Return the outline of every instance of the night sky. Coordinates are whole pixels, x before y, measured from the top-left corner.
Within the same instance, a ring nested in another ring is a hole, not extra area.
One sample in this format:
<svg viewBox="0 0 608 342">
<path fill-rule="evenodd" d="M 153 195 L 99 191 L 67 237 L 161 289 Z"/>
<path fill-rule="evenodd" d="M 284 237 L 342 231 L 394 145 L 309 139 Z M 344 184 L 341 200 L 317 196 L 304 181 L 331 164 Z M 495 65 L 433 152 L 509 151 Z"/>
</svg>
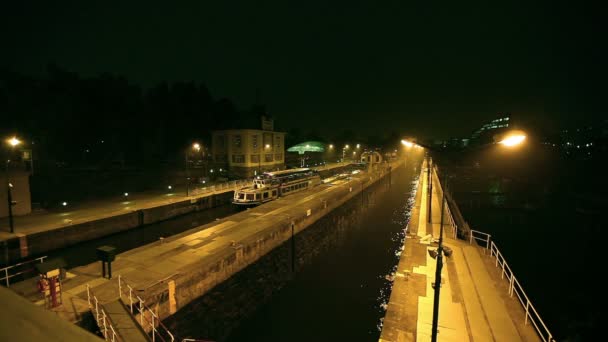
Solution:
<svg viewBox="0 0 608 342">
<path fill-rule="evenodd" d="M 49 61 L 87 77 L 107 72 L 123 75 L 146 88 L 162 81 L 195 81 L 205 83 L 215 97 L 229 97 L 242 109 L 255 103 L 257 93 L 272 115 L 286 126 L 305 128 L 370 130 L 372 134 L 395 128 L 417 135 L 448 136 L 466 135 L 499 112 L 510 112 L 528 125 L 553 128 L 591 123 L 605 117 L 605 104 L 599 100 L 606 94 L 606 42 L 602 30 L 600 9 L 580 3 L 485 1 L 473 2 L 451 1 L 444 4 L 428 1 L 220 1 L 140 2 L 86 1 L 62 2 L 4 1 L 0 12 L 0 68 L 42 76 Z"/>
</svg>

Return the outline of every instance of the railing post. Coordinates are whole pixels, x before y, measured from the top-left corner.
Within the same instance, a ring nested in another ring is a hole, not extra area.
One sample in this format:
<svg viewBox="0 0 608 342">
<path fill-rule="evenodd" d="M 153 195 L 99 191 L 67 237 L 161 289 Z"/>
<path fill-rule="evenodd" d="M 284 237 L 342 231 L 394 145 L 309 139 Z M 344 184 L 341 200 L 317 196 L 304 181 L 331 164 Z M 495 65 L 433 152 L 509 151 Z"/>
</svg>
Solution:
<svg viewBox="0 0 608 342">
<path fill-rule="evenodd" d="M 131 314 L 133 314 L 133 303 L 132 294 L 132 290 L 131 286 L 127 286 L 129 287 L 129 292 L 130 308 Z"/>
<path fill-rule="evenodd" d="M 6 285 L 8 287 L 10 287 L 10 285 L 8 273 L 8 268 L 6 268 L 4 269 L 5 273 Z"/>
<path fill-rule="evenodd" d="M 154 318 L 154 314 L 150 309 L 151 315 L 151 322 L 152 338 L 152 342 L 155 342 L 155 333 Z"/>
<path fill-rule="evenodd" d="M 118 275 L 118 279 L 119 293 L 119 298 L 122 299 L 122 290 L 121 275 Z"/>
<path fill-rule="evenodd" d="M 90 310 L 92 307 L 90 297 L 90 287 L 88 283 L 86 285 L 87 293 L 87 297 L 89 308 Z"/>
<path fill-rule="evenodd" d="M 144 300 L 139 297 L 136 297 L 139 299 L 140 307 L 140 324 L 143 328 L 143 317 L 144 313 L 143 308 L 143 304 Z"/>
<path fill-rule="evenodd" d="M 107 331 L 106 316 L 105 312 L 102 308 L 103 319 L 104 333 L 104 339 L 107 340 Z"/>
<path fill-rule="evenodd" d="M 529 306 L 530 302 L 531 301 L 527 300 L 526 305 L 526 310 L 525 321 L 525 325 L 527 325 L 529 312 Z"/>
<path fill-rule="evenodd" d="M 504 279 L 505 267 L 506 262 L 503 258 L 502 265 L 501 279 Z"/>
<path fill-rule="evenodd" d="M 513 272 L 511 272 L 510 287 L 509 291 L 510 293 L 511 298 L 513 296 L 514 286 L 514 280 L 515 278 Z"/>
<path fill-rule="evenodd" d="M 469 243 L 472 244 L 472 242 L 474 233 L 471 229 L 470 234 Z"/>
<path fill-rule="evenodd" d="M 98 301 L 97 299 L 94 295 L 95 305 L 96 318 L 96 322 L 99 326 L 99 318 Z"/>
</svg>

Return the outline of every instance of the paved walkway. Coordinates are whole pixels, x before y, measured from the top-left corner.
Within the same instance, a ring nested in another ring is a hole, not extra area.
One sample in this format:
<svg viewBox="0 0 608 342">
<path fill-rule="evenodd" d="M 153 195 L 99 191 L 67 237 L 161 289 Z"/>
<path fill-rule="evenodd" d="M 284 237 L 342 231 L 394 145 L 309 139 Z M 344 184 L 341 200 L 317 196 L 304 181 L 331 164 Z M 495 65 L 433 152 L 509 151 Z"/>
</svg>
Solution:
<svg viewBox="0 0 608 342">
<path fill-rule="evenodd" d="M 118 255 L 112 265 L 113 279 L 101 278 L 101 266 L 98 262 L 68 270 L 67 278 L 63 283 L 63 305 L 54 312 L 72 322 L 79 321 L 82 314 L 89 310 L 87 300 L 86 287 L 88 283 L 101 303 L 105 304 L 116 300 L 118 296 L 118 274 L 135 289 L 140 292 L 155 286 L 177 274 L 187 274 L 195 270 L 200 271 L 201 265 L 212 265 L 226 256 L 234 254 L 235 246 L 241 243 L 246 244 L 257 240 L 268 232 L 276 230 L 276 222 L 284 221 L 301 216 L 305 208 L 311 208 L 328 198 L 336 191 L 343 191 L 360 183 L 359 178 L 368 178 L 369 174 L 358 174 L 349 179 L 340 180 L 333 183 L 320 185 L 314 189 L 293 194 L 285 198 L 280 198 L 263 205 L 193 229 L 168 238 L 161 242 L 152 243 Z M 38 295 L 35 284 L 36 279 L 32 279 L 10 285 L 12 290 L 38 304 L 43 304 Z"/>
<path fill-rule="evenodd" d="M 522 308 L 505 301 L 516 301 L 506 295 L 501 279 L 487 265 L 486 261 L 488 257 L 482 254 L 479 247 L 452 238 L 453 230 L 444 216 L 444 245 L 451 248 L 454 254 L 449 258 L 444 258 L 439 306 L 438 341 L 540 341 L 532 326 L 523 324 L 524 314 Z M 441 208 L 440 210 L 441 189 L 435 176 L 434 178 L 432 204 L 432 223 L 427 223 L 427 208 L 428 198 L 426 162 L 422 168 L 416 201 L 409 224 L 407 237 L 398 267 L 386 315 L 384 321 L 380 341 L 427 341 L 431 339 L 434 291 L 431 285 L 434 281 L 437 261 L 429 256 L 428 251 L 436 249 L 436 243 L 432 243 L 429 234 L 435 239 L 439 238 Z"/>
<path fill-rule="evenodd" d="M 120 337 L 122 341 L 135 342 L 148 342 L 149 340 L 146 335 L 125 307 L 119 299 L 105 304 L 103 306 L 105 312 L 108 316 L 116 332 Z"/>
<path fill-rule="evenodd" d="M 14 235 L 9 232 L 8 218 L 0 218 L 0 242 L 19 236 L 23 236 L 44 231 L 62 228 L 66 226 L 100 219 L 118 215 L 136 210 L 157 207 L 191 199 L 204 197 L 233 190 L 233 187 L 225 187 L 215 190 L 210 190 L 214 185 L 219 188 L 221 184 L 211 184 L 204 188 L 198 188 L 200 194 L 186 196 L 185 188 L 175 188 L 165 193 L 155 192 L 133 193 L 126 196 L 82 203 L 77 206 L 70 202 L 67 207 L 52 210 L 32 213 L 27 215 L 14 217 Z M 344 166 L 346 163 L 331 163 L 324 166 L 311 168 L 321 171 Z M 196 191 L 192 188 L 191 195 Z"/>
</svg>

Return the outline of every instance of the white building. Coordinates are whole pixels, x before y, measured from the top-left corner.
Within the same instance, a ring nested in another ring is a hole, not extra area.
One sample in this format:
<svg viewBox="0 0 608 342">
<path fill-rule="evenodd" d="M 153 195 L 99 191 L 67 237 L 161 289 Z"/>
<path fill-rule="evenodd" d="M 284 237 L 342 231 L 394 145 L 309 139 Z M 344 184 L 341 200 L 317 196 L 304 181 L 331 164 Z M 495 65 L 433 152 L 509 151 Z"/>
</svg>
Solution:
<svg viewBox="0 0 608 342">
<path fill-rule="evenodd" d="M 226 168 L 234 175 L 245 178 L 251 177 L 265 171 L 284 169 L 285 165 L 285 133 L 272 131 L 274 127 L 272 119 L 262 118 L 262 129 L 236 129 L 212 131 L 212 153 L 215 164 Z"/>
</svg>

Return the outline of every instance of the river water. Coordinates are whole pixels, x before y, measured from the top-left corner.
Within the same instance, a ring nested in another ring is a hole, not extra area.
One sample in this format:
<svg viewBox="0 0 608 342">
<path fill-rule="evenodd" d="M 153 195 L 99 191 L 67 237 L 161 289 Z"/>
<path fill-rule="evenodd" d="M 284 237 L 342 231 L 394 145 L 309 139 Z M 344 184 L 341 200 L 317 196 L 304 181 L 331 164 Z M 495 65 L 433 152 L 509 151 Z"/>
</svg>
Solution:
<svg viewBox="0 0 608 342">
<path fill-rule="evenodd" d="M 403 243 L 404 229 L 408 223 L 414 199 L 421 159 L 411 159 L 405 166 L 395 170 L 387 181 L 376 187 L 387 187 L 382 191 L 377 191 L 371 198 L 354 197 L 347 206 L 362 200 L 368 204 L 367 210 L 356 211 L 360 217 L 343 227 L 337 239 L 298 269 L 294 277 L 262 305 L 229 336 L 228 341 L 377 341 L 380 333 L 381 320 L 385 313 L 383 305 L 388 302 L 390 294 L 390 282 L 386 280 L 386 275 L 391 273 L 398 264 L 400 249 Z"/>
</svg>

